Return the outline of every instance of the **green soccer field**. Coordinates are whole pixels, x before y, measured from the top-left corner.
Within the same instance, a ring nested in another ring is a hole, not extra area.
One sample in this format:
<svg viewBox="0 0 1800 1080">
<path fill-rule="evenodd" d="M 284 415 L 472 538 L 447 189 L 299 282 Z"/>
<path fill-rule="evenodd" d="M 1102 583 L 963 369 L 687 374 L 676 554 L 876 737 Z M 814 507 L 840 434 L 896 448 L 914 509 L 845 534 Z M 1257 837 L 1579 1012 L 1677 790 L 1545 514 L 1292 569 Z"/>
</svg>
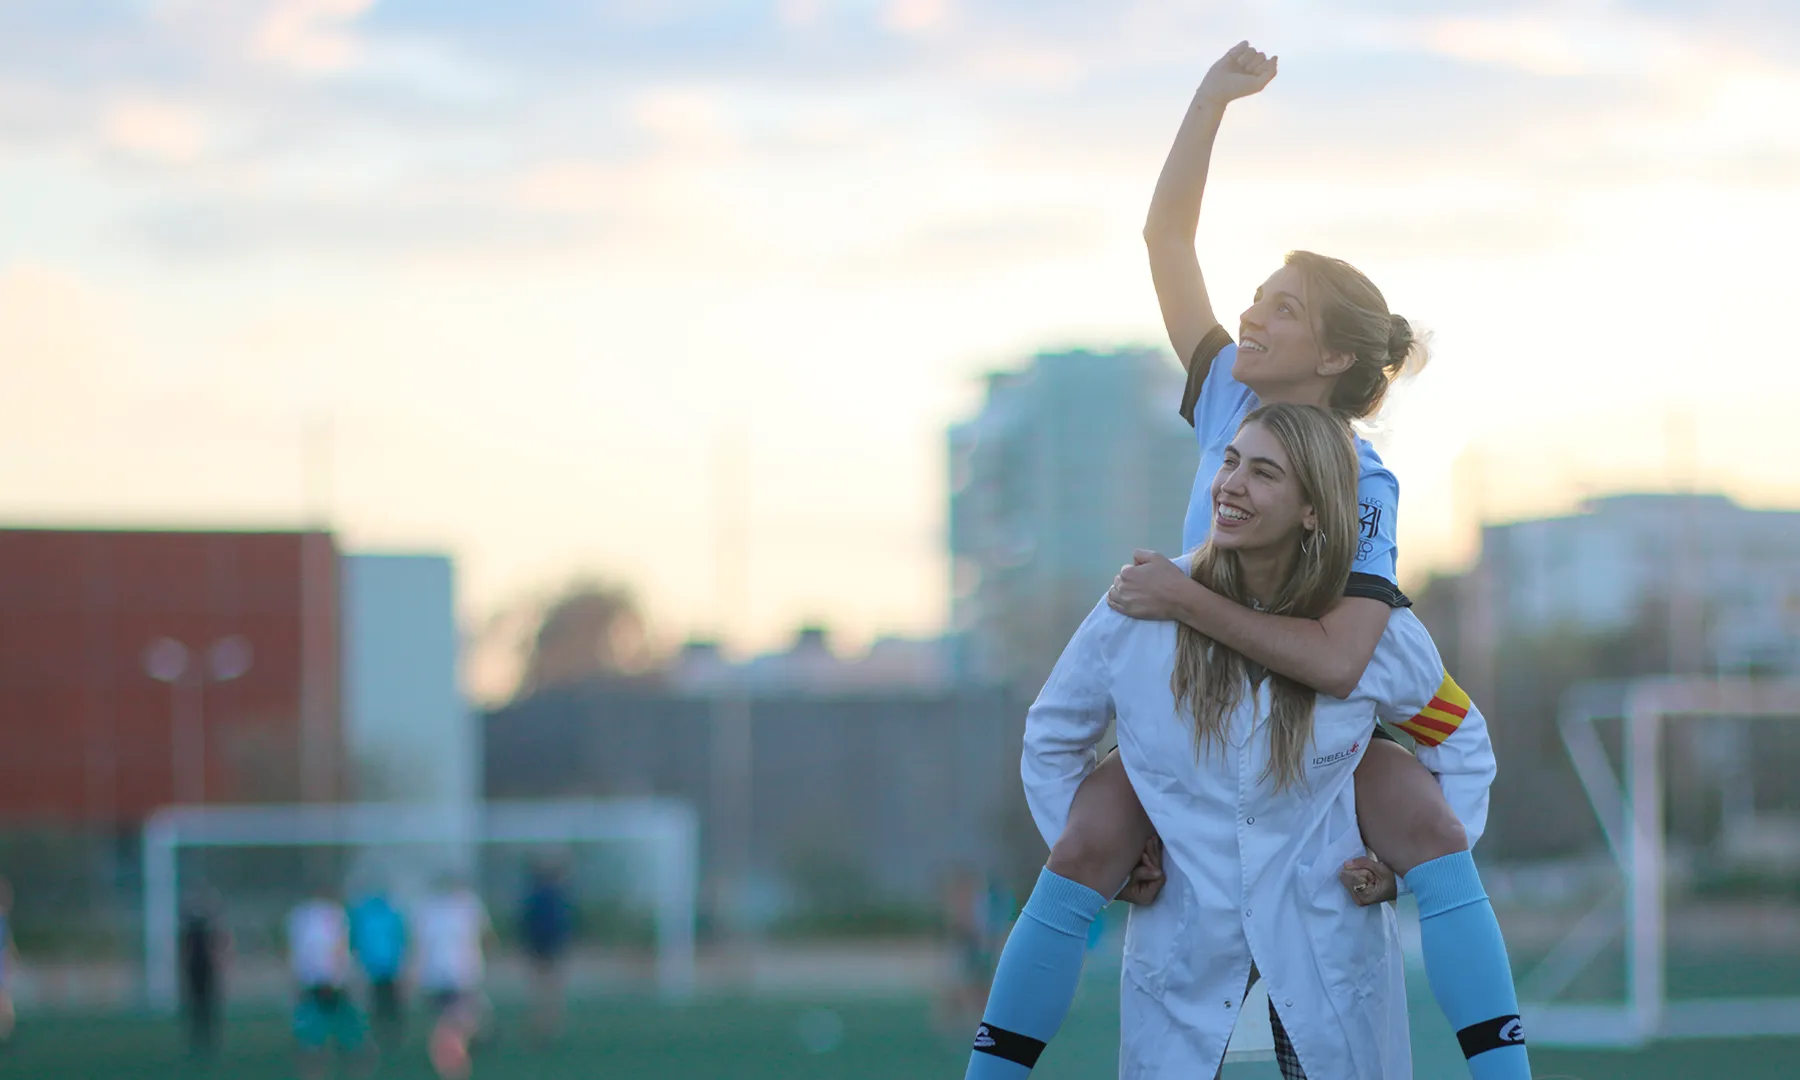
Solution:
<svg viewBox="0 0 1800 1080">
<path fill-rule="evenodd" d="M 569 1032 L 558 1049 L 534 1053 L 519 1036 L 521 1016 L 502 1009 L 497 1040 L 475 1063 L 476 1080 L 680 1080 L 717 1077 L 738 1080 L 913 1080 L 961 1077 L 964 1040 L 933 1035 L 925 999 L 864 999 L 708 1000 L 677 1008 L 625 1002 L 586 1004 L 573 1013 Z M 266 1012 L 232 1017 L 221 1057 L 205 1068 L 184 1058 L 172 1022 L 146 1019 L 24 1018 L 13 1045 L 0 1053 L 0 1075 L 42 1080 L 163 1080 L 207 1076 L 231 1080 L 272 1080 L 294 1076 L 285 1019 Z M 1686 1080 L 1704 1076 L 1748 1080 L 1792 1077 L 1800 1057 L 1800 1039 L 1677 1042 L 1633 1053 L 1534 1050 L 1536 1076 L 1571 1080 Z M 1088 979 L 1062 1037 L 1050 1048 L 1034 1074 L 1035 1080 L 1098 1080 L 1116 1075 L 1116 990 L 1105 978 Z M 1422 1079 L 1466 1077 L 1447 1026 L 1419 987 L 1414 993 L 1415 1075 Z M 384 1060 L 377 1075 L 402 1080 L 431 1077 L 417 1030 L 408 1044 Z M 1229 1070 L 1230 1080 L 1275 1080 L 1279 1075 L 1271 1063 Z"/>
</svg>

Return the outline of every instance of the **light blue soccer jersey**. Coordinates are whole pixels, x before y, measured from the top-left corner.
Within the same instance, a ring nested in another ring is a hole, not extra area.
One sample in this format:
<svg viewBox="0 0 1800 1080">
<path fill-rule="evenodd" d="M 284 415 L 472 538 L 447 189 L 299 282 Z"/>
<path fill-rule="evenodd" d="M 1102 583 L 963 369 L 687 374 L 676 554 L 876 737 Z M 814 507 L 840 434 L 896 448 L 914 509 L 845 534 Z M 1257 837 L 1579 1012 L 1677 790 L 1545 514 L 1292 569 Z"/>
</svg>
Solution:
<svg viewBox="0 0 1800 1080">
<path fill-rule="evenodd" d="M 1238 349 L 1220 329 L 1213 332 L 1222 341 L 1196 394 L 1191 379 L 1182 414 L 1193 424 L 1201 454 L 1184 522 L 1183 550 L 1192 551 L 1208 538 L 1212 516 L 1211 484 L 1244 417 L 1261 403 L 1254 393 L 1231 375 Z M 1381 599 L 1395 606 L 1410 606 L 1397 587 L 1397 548 L 1394 531 L 1398 497 L 1398 482 L 1370 443 L 1358 436 L 1355 441 L 1359 459 L 1360 529 L 1348 595 Z M 1215 338 L 1212 334 L 1196 352 L 1195 363 L 1202 363 Z"/>
</svg>

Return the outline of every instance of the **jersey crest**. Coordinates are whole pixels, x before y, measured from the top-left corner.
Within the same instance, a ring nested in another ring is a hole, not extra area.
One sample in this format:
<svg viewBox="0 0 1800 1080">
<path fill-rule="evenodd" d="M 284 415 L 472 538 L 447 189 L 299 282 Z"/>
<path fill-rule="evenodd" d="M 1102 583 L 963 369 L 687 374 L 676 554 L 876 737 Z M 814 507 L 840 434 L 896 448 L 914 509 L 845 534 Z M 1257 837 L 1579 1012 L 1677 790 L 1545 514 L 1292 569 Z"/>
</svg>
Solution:
<svg viewBox="0 0 1800 1080">
<path fill-rule="evenodd" d="M 1368 558 L 1381 531 L 1383 508 L 1381 502 L 1371 499 L 1360 501 L 1357 560 Z"/>
</svg>

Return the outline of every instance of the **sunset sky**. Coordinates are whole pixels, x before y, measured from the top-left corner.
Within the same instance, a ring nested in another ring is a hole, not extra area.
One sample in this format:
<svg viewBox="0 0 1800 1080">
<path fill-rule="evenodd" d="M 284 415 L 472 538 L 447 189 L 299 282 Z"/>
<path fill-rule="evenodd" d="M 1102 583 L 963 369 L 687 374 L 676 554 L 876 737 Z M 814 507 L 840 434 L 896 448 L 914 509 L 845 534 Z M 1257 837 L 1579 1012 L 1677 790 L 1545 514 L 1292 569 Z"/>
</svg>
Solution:
<svg viewBox="0 0 1800 1080">
<path fill-rule="evenodd" d="M 978 407 L 977 375 L 1049 347 L 1164 342 L 1138 232 L 1166 146 L 1204 69 L 1240 37 L 1282 57 L 1280 78 L 1227 115 L 1202 222 L 1202 265 L 1228 324 L 1287 248 L 1319 249 L 1363 266 L 1401 312 L 1436 332 L 1436 360 L 1388 409 L 1378 441 L 1402 481 L 1401 566 L 1407 580 L 1468 560 L 1475 521 L 1566 510 L 1587 494 L 1693 479 L 1759 506 L 1800 506 L 1796 291 L 1800 278 L 1800 7 L 1786 2 L 1387 3 L 1004 0 L 618 0 L 0 0 L 0 516 L 10 523 L 290 526 L 325 512 L 351 548 L 452 552 L 469 621 L 583 571 L 632 583 L 663 640 L 720 628 L 741 648 L 773 645 L 803 618 L 827 621 L 851 647 L 881 632 L 930 633 L 945 615 L 943 428 Z M 748 522 L 725 552 L 715 493 L 729 476 L 748 476 Z"/>
</svg>

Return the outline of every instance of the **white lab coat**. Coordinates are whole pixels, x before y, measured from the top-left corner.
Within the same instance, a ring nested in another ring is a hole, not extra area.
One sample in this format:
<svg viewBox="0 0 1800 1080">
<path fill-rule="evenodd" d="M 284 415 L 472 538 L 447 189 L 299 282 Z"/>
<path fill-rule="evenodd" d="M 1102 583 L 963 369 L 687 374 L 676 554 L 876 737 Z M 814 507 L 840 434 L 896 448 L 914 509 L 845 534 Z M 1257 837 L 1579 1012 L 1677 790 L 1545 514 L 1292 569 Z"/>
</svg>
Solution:
<svg viewBox="0 0 1800 1080">
<path fill-rule="evenodd" d="M 1365 852 L 1355 813 L 1353 773 L 1369 742 L 1375 719 L 1403 723 L 1427 705 L 1445 677 L 1441 660 L 1425 628 L 1409 610 L 1396 609 L 1361 681 L 1349 699 L 1318 695 L 1304 785 L 1278 793 L 1263 773 L 1269 757 L 1269 686 L 1245 689 L 1224 741 L 1197 759 L 1190 716 L 1176 711 L 1171 686 L 1176 624 L 1128 619 L 1101 602 L 1078 629 L 1028 714 L 1022 768 L 1029 808 L 1048 844 L 1060 836 L 1077 786 L 1097 762 L 1095 747 L 1116 711 L 1120 754 L 1137 794 L 1164 843 L 1165 889 L 1152 905 L 1132 909 L 1127 929 L 1121 991 L 1121 1078 L 1210 1077 L 1221 1060 L 1244 998 L 1253 958 L 1310 1080 L 1389 1080 L 1412 1077 L 1402 964 L 1395 918 L 1388 904 L 1359 908 L 1336 877 L 1343 862 Z M 1483 718 L 1472 706 L 1458 730 L 1438 747 L 1420 749 L 1419 758 L 1436 774 L 1474 844 L 1483 828 L 1494 761 Z"/>
</svg>

